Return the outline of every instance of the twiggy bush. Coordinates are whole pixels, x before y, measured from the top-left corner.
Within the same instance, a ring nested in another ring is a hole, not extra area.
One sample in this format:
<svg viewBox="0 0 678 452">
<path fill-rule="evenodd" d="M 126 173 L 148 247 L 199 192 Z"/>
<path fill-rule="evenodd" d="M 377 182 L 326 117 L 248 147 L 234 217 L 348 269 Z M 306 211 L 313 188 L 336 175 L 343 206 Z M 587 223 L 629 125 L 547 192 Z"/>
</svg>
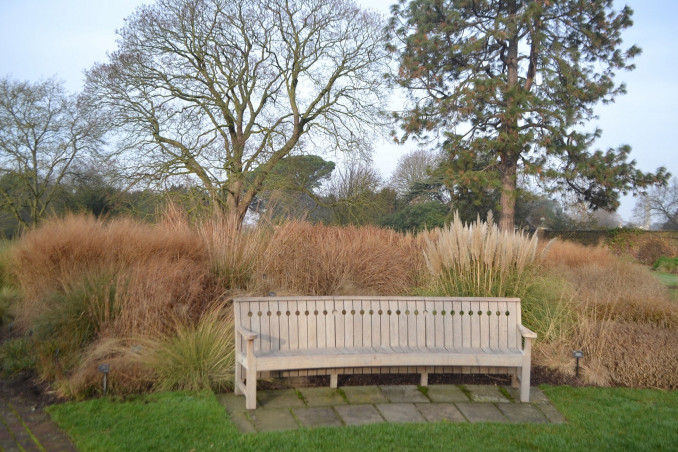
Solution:
<svg viewBox="0 0 678 452">
<path fill-rule="evenodd" d="M 308 295 L 359 294 L 405 294 L 412 288 L 421 260 L 415 238 L 389 230 L 372 227 L 336 227 L 312 224 L 299 221 L 290 221 L 276 228 L 265 256 L 261 261 L 260 273 L 266 274 L 270 285 L 292 293 Z"/>
<path fill-rule="evenodd" d="M 529 288 L 538 241 L 536 236 L 530 237 L 524 234 L 500 230 L 493 222 L 490 213 L 487 222 L 481 222 L 479 218 L 475 223 L 464 225 L 456 213 L 453 222 L 447 227 L 442 229 L 433 240 L 427 240 L 424 252 L 428 268 L 433 276 L 436 288 L 447 296 L 523 296 Z"/>
</svg>

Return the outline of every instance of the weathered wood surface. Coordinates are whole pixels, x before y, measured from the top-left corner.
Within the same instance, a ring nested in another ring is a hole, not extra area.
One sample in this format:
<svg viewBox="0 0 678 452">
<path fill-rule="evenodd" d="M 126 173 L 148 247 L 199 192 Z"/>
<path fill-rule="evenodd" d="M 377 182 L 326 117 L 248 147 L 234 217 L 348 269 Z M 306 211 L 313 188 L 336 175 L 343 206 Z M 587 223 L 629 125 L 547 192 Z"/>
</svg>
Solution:
<svg viewBox="0 0 678 452">
<path fill-rule="evenodd" d="M 420 373 L 422 386 L 427 383 L 428 373 L 437 369 L 458 368 L 467 371 L 506 368 L 511 375 L 521 375 L 521 401 L 529 400 L 530 341 L 537 335 L 521 325 L 520 300 L 515 298 L 375 297 L 354 297 L 284 297 L 238 298 L 233 302 L 236 331 L 236 391 L 246 392 L 248 409 L 255 408 L 256 376 L 269 371 L 287 371 L 293 375 L 300 370 L 306 375 L 331 374 L 331 384 L 335 387 L 337 374 L 371 371 L 390 371 Z"/>
</svg>

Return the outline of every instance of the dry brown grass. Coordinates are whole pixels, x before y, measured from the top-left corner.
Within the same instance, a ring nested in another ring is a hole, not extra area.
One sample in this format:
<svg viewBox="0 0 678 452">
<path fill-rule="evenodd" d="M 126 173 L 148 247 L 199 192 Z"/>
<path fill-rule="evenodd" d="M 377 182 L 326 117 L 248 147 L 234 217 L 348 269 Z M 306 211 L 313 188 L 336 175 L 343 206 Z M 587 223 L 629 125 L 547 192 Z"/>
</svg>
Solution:
<svg viewBox="0 0 678 452">
<path fill-rule="evenodd" d="M 573 374 L 575 366 L 572 351 L 580 348 L 585 354 L 582 370 L 582 378 L 587 383 L 597 385 L 618 385 L 636 387 L 678 388 L 678 305 L 670 301 L 666 288 L 654 278 L 646 267 L 615 256 L 605 249 L 557 241 L 544 257 L 543 266 L 549 273 L 565 280 L 569 287 L 570 306 L 575 317 L 574 328 L 546 343 L 541 343 L 536 347 L 535 362 L 561 371 L 566 374 Z"/>
<path fill-rule="evenodd" d="M 127 219 L 118 219 L 108 222 L 88 216 L 69 216 L 48 221 L 41 227 L 24 235 L 14 248 L 12 258 L 14 278 L 24 294 L 24 300 L 19 309 L 19 323 L 28 327 L 40 313 L 45 299 L 50 293 L 67 291 L 70 283 L 97 269 L 111 273 L 126 287 L 119 295 L 122 312 L 113 328 L 119 332 L 137 331 L 164 325 L 167 314 L 174 314 L 177 310 L 189 313 L 197 310 L 215 297 L 215 284 L 209 270 L 209 254 L 198 236 L 187 228 L 171 228 L 137 222 Z"/>
<path fill-rule="evenodd" d="M 80 399 L 89 396 L 103 394 L 103 380 L 102 375 L 98 370 L 98 365 L 103 363 L 110 364 L 110 372 L 107 379 L 107 390 L 109 394 L 120 395 L 146 392 L 151 388 L 153 379 L 153 370 L 139 362 L 138 355 L 139 346 L 135 340 L 127 338 L 104 337 L 91 345 L 83 351 L 81 360 L 70 376 L 57 382 L 57 392 L 61 397 Z"/>
<path fill-rule="evenodd" d="M 258 273 L 266 257 L 266 252 L 270 242 L 271 234 L 270 228 L 266 226 L 250 227 L 245 226 L 241 228 L 235 218 L 227 216 L 215 216 L 199 223 L 196 228 L 199 236 L 208 252 L 212 270 L 220 279 L 224 287 L 231 290 L 246 290 Z"/>
<path fill-rule="evenodd" d="M 72 396 L 87 395 L 100 386 L 101 375 L 96 372 L 96 364 L 106 361 L 112 364 L 111 389 L 115 394 L 147 390 L 159 373 L 139 364 L 139 337 L 164 337 L 169 344 L 179 323 L 189 329 L 199 325 L 212 302 L 240 293 L 264 293 L 316 295 L 345 294 L 406 294 L 423 289 L 429 275 L 424 258 L 424 248 L 440 242 L 442 231 L 432 231 L 413 236 L 373 227 L 333 227 L 293 221 L 281 225 L 239 229 L 229 218 L 213 218 L 191 223 L 181 211 L 169 209 L 156 226 L 121 218 L 107 222 L 83 215 L 50 220 L 41 227 L 24 235 L 11 250 L 11 277 L 19 286 L 24 297 L 16 309 L 20 324 L 29 329 L 55 318 L 68 327 L 68 316 L 83 303 L 83 295 L 113 293 L 114 314 L 107 314 L 107 304 L 91 304 L 89 313 L 72 324 L 87 329 L 87 335 L 75 336 L 75 348 L 67 355 L 63 339 L 41 344 L 38 360 L 46 377 L 57 379 L 60 392 Z M 603 249 L 555 241 L 540 259 L 542 291 L 531 290 L 525 301 L 525 318 L 538 326 L 541 334 L 534 362 L 572 373 L 574 367 L 572 350 L 583 349 L 586 354 L 583 376 L 588 383 L 640 386 L 678 387 L 676 365 L 678 345 L 678 306 L 669 300 L 666 289 L 642 266 L 622 260 Z M 491 247 L 471 249 L 468 261 L 487 252 L 501 262 L 508 254 Z M 462 258 L 448 251 L 439 253 L 439 262 L 456 264 Z M 529 240 L 525 262 L 534 255 L 535 241 Z M 469 232 L 482 242 L 489 242 L 480 229 Z M 59 363 L 53 358 L 58 347 L 61 351 Z M 89 343 L 81 344 L 77 337 L 86 337 Z"/>
<path fill-rule="evenodd" d="M 575 367 L 574 350 L 583 350 L 584 358 L 580 363 L 580 377 L 584 383 L 599 386 L 654 387 L 672 389 L 678 389 L 678 331 L 670 328 L 659 328 L 653 325 L 605 320 L 595 320 L 585 315 L 581 315 L 573 334 L 551 343 L 540 343 L 535 349 L 534 363 L 555 369 L 566 375 L 575 376 Z"/>
<path fill-rule="evenodd" d="M 266 275 L 267 287 L 277 291 L 307 295 L 354 294 L 404 294 L 411 290 L 421 266 L 421 256 L 415 238 L 392 231 L 373 227 L 338 227 L 315 225 L 300 221 L 290 221 L 276 228 L 270 246 L 261 262 L 260 273 Z"/>
<path fill-rule="evenodd" d="M 606 248 L 599 246 L 585 246 L 572 242 L 555 239 L 548 244 L 548 249 L 544 249 L 540 256 L 539 264 L 547 268 L 563 267 L 572 268 L 595 264 L 603 266 L 611 265 L 619 259 L 609 252 Z"/>
</svg>

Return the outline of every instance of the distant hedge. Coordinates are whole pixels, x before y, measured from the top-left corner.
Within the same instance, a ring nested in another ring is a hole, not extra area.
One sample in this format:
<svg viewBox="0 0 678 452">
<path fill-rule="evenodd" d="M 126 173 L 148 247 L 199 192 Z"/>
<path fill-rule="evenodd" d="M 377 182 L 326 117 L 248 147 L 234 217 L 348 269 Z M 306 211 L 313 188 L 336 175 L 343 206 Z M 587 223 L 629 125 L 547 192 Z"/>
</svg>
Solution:
<svg viewBox="0 0 678 452">
<path fill-rule="evenodd" d="M 547 240 L 555 238 L 574 242 L 589 246 L 605 246 L 615 253 L 621 255 L 629 255 L 647 265 L 651 265 L 661 257 L 678 257 L 678 231 L 646 231 L 638 229 L 617 228 L 604 230 L 587 230 L 565 231 L 539 230 L 540 238 Z"/>
</svg>

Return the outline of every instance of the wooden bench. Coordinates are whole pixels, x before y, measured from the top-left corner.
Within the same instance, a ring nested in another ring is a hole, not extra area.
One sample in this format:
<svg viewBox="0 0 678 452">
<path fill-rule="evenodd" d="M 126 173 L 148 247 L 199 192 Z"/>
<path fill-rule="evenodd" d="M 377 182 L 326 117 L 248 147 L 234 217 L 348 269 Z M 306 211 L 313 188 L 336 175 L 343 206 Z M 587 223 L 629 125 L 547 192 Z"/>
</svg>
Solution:
<svg viewBox="0 0 678 452">
<path fill-rule="evenodd" d="M 330 376 L 330 387 L 337 388 L 338 375 L 352 373 L 355 368 L 397 369 L 421 374 L 421 386 L 427 386 L 429 373 L 439 369 L 459 366 L 477 372 L 482 369 L 502 369 L 512 377 L 512 386 L 520 388 L 520 401 L 529 402 L 531 354 L 531 340 L 538 336 L 521 324 L 520 300 L 516 298 L 473 298 L 337 296 L 333 297 L 282 297 L 236 298 L 233 302 L 236 344 L 235 393 L 245 393 L 247 409 L 256 409 L 256 383 L 258 375 L 269 371 L 312 370 L 324 369 Z"/>
</svg>

